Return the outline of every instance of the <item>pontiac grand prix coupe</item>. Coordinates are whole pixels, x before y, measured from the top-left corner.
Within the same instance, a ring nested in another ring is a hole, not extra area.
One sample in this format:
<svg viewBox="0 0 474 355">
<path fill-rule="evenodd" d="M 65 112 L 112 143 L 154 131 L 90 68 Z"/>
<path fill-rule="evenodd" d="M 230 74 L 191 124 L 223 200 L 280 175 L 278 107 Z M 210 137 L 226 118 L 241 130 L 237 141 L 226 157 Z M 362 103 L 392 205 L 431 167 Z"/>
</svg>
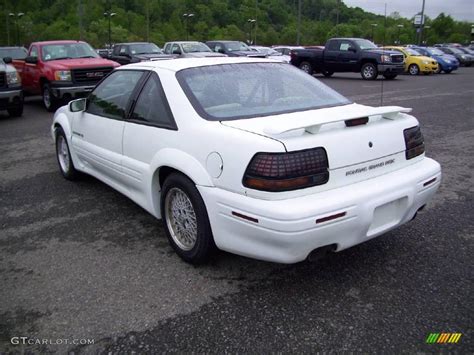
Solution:
<svg viewBox="0 0 474 355">
<path fill-rule="evenodd" d="M 163 218 L 168 239 L 177 254 L 187 262 L 198 263 L 206 261 L 216 248 L 249 257 L 283 263 L 299 262 L 321 250 L 339 251 L 378 236 L 411 220 L 435 194 L 441 179 L 440 164 L 426 157 L 423 137 L 417 120 L 409 114 L 410 109 L 399 107 L 371 107 L 353 103 L 309 75 L 290 65 L 265 59 L 249 58 L 194 58 L 140 63 L 120 67 L 103 79 L 87 98 L 73 101 L 56 112 L 52 128 L 60 171 L 65 178 L 72 180 L 81 172 L 94 176 L 130 198 L 157 218 Z"/>
</svg>

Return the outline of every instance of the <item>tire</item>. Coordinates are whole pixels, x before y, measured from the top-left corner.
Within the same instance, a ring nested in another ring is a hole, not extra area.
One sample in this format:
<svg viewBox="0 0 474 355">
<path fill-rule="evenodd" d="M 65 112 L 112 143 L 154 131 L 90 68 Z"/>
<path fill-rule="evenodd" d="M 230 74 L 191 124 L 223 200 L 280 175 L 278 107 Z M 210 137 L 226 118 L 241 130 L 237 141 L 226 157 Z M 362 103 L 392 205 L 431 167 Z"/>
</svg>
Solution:
<svg viewBox="0 0 474 355">
<path fill-rule="evenodd" d="M 397 76 L 397 74 L 385 74 L 383 75 L 386 80 L 392 80 L 396 78 Z"/>
<path fill-rule="evenodd" d="M 375 80 L 378 76 L 378 71 L 376 65 L 375 65 L 372 63 L 365 63 L 361 68 L 361 72 L 360 70 L 361 75 L 364 80 Z"/>
<path fill-rule="evenodd" d="M 415 64 L 411 64 L 408 69 L 408 73 L 411 75 L 419 75 L 420 71 L 419 66 Z"/>
<path fill-rule="evenodd" d="M 47 111 L 52 112 L 53 112 L 58 108 L 59 104 L 58 100 L 53 96 L 50 86 L 47 82 L 43 85 L 42 92 L 43 104 L 47 110 Z"/>
<path fill-rule="evenodd" d="M 464 65 L 466 66 L 464 67 L 471 67 L 472 63 L 468 63 Z"/>
<path fill-rule="evenodd" d="M 21 104 L 16 107 L 10 108 L 7 109 L 8 114 L 9 112 L 10 117 L 21 117 L 23 113 L 23 102 L 21 102 Z"/>
<path fill-rule="evenodd" d="M 308 74 L 311 75 L 313 74 L 313 70 L 312 65 L 308 62 L 304 61 L 300 63 L 299 68 Z"/>
<path fill-rule="evenodd" d="M 439 74 L 443 71 L 440 65 L 438 65 L 438 68 L 435 72 L 435 74 Z"/>
<path fill-rule="evenodd" d="M 75 180 L 79 177 L 80 173 L 75 169 L 65 134 L 62 128 L 58 127 L 56 130 L 56 156 L 60 171 L 64 178 L 68 180 Z"/>
<path fill-rule="evenodd" d="M 444 70 L 445 74 L 450 74 L 452 71 L 453 70 Z"/>
<path fill-rule="evenodd" d="M 202 198 L 194 183 L 187 177 L 179 173 L 173 173 L 166 178 L 161 193 L 161 208 L 166 234 L 171 245 L 177 254 L 185 261 L 192 264 L 201 264 L 207 262 L 215 251 L 217 249 L 214 242 L 206 207 Z M 180 233 L 180 229 L 185 231 L 185 233 Z"/>
<path fill-rule="evenodd" d="M 334 73 L 335 72 L 329 71 L 323 71 L 322 74 L 326 77 L 331 77 Z"/>
</svg>

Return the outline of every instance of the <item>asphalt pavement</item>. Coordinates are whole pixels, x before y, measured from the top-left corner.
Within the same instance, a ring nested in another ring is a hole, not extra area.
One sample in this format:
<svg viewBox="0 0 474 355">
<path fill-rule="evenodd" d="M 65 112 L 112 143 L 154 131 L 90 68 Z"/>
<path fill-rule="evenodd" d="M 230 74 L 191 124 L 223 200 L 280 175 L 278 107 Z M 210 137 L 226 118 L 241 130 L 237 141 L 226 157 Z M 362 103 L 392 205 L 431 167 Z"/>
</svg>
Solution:
<svg viewBox="0 0 474 355">
<path fill-rule="evenodd" d="M 392 81 L 363 81 L 358 74 L 336 74 L 331 78 L 316 77 L 359 104 L 413 107 L 413 114 L 419 119 L 425 139 L 427 155 L 441 162 L 444 176 L 440 190 L 430 205 L 411 222 L 378 238 L 313 263 L 305 262 L 293 265 L 281 265 L 258 261 L 221 252 L 210 265 L 195 267 L 180 261 L 168 244 L 162 224 L 125 197 L 94 178 L 86 177 L 75 183 L 64 180 L 59 173 L 49 130 L 53 115 L 42 108 L 40 98 L 27 98 L 23 117 L 14 119 L 0 112 L 0 352 L 117 353 L 129 352 L 286 353 L 345 351 L 378 353 L 452 352 L 461 354 L 474 352 L 473 332 L 474 144 L 474 68 L 461 68 L 457 73 L 414 77 L 402 76 Z M 463 333 L 457 344 L 425 344 L 429 333 Z"/>
</svg>

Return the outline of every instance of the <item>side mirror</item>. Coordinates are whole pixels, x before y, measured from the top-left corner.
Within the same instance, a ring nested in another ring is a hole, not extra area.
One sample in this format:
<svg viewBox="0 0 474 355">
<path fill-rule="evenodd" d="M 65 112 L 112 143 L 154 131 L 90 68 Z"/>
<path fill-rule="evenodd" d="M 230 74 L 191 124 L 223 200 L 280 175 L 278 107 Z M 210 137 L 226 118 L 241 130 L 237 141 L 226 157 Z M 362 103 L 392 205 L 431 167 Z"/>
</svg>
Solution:
<svg viewBox="0 0 474 355">
<path fill-rule="evenodd" d="M 80 112 L 85 111 L 86 107 L 87 99 L 85 98 L 81 98 L 71 101 L 69 104 L 69 110 L 72 112 Z"/>
<path fill-rule="evenodd" d="M 25 58 L 25 63 L 33 64 L 37 64 L 38 62 L 38 57 L 34 56 L 29 56 Z"/>
<path fill-rule="evenodd" d="M 12 58 L 10 57 L 4 57 L 3 60 L 5 64 L 11 64 L 12 62 Z"/>
</svg>

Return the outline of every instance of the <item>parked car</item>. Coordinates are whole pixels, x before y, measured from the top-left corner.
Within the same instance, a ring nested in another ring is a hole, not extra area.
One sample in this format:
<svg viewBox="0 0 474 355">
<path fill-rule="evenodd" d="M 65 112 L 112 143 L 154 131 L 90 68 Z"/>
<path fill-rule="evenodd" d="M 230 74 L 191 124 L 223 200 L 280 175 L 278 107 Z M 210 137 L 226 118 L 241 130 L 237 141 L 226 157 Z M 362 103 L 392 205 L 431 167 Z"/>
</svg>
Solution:
<svg viewBox="0 0 474 355">
<path fill-rule="evenodd" d="M 27 52 L 26 48 L 22 47 L 0 47 L 0 58 L 10 58 L 14 60 L 18 59 L 23 60 L 27 57 Z"/>
<path fill-rule="evenodd" d="M 67 102 L 76 97 L 81 97 L 87 95 L 101 79 L 119 65 L 115 62 L 101 58 L 87 42 L 62 40 L 64 41 L 54 41 L 34 42 L 30 46 L 27 57 L 23 60 L 14 60 L 13 63 L 20 74 L 25 94 L 36 95 L 42 95 L 44 107 L 49 111 L 54 111 L 62 102 Z"/>
<path fill-rule="evenodd" d="M 108 59 L 111 53 L 111 50 L 109 49 L 96 49 L 97 54 L 99 54 L 99 56 L 103 58 Z"/>
<path fill-rule="evenodd" d="M 253 45 L 248 47 L 250 48 L 260 54 L 261 54 L 267 58 L 289 63 L 289 58 L 285 57 L 279 52 L 270 47 L 260 46 Z"/>
<path fill-rule="evenodd" d="M 272 49 L 282 54 L 285 61 L 285 62 L 290 63 L 291 59 L 290 52 L 294 49 L 304 49 L 304 47 L 300 46 L 272 46 Z"/>
<path fill-rule="evenodd" d="M 0 59 L 0 110 L 6 110 L 11 117 L 18 117 L 22 115 L 23 111 L 23 96 L 20 76 L 14 66 L 11 65 L 12 61 L 11 57 L 5 57 L 4 60 Z"/>
<path fill-rule="evenodd" d="M 122 65 L 144 61 L 160 60 L 176 58 L 176 56 L 165 54 L 157 45 L 153 43 L 143 42 L 136 42 L 132 43 L 119 43 L 114 45 L 109 59 L 114 61 Z"/>
<path fill-rule="evenodd" d="M 443 71 L 448 74 L 455 70 L 457 70 L 459 66 L 459 63 L 455 57 L 451 55 L 445 53 L 435 47 L 413 47 L 414 50 L 425 56 L 430 57 L 434 59 L 438 62 L 438 69 L 435 73 L 440 73 Z"/>
<path fill-rule="evenodd" d="M 410 109 L 395 106 L 373 107 L 356 104 L 293 66 L 265 59 L 247 58 L 185 58 L 185 59 L 132 64 L 117 69 L 101 82 L 86 99 L 76 100 L 56 111 L 51 129 L 60 171 L 65 178 L 72 180 L 81 172 L 93 175 L 130 198 L 157 218 L 161 218 L 170 243 L 179 256 L 188 262 L 197 263 L 206 261 L 215 248 L 250 257 L 282 263 L 295 263 L 323 250 L 339 251 L 380 235 L 409 221 L 426 205 L 440 185 L 441 175 L 440 165 L 427 157 L 418 121 L 409 114 Z"/>
<path fill-rule="evenodd" d="M 398 52 L 384 50 L 380 49 L 374 44 L 366 39 L 350 38 L 335 38 L 328 40 L 324 49 L 299 49 L 291 51 L 291 63 L 309 74 L 320 73 L 327 77 L 331 76 L 336 72 L 360 72 L 363 79 L 368 80 L 375 80 L 380 73 L 387 79 L 394 79 L 396 76 L 404 71 L 403 56 Z"/>
<path fill-rule="evenodd" d="M 175 42 L 167 42 L 164 46 L 164 53 L 176 55 L 182 58 L 203 57 L 222 57 L 227 55 L 219 53 L 214 52 L 205 44 L 201 42 L 193 41 L 177 41 Z"/>
<path fill-rule="evenodd" d="M 381 48 L 398 52 L 402 54 L 404 58 L 405 71 L 411 75 L 428 74 L 436 73 L 438 70 L 438 64 L 436 60 L 427 56 L 423 55 L 412 47 L 408 48 L 396 46 L 387 46 Z"/>
<path fill-rule="evenodd" d="M 215 52 L 224 54 L 230 57 L 242 56 L 257 57 L 263 57 L 265 56 L 257 53 L 249 48 L 248 45 L 243 42 L 237 41 L 207 41 L 206 44 L 209 48 Z"/>
<path fill-rule="evenodd" d="M 461 66 L 464 66 L 469 67 L 473 64 L 474 60 L 474 56 L 465 53 L 458 48 L 454 47 L 446 47 L 442 46 L 444 47 L 438 47 L 441 51 L 447 54 L 453 55 L 459 62 Z"/>
</svg>

